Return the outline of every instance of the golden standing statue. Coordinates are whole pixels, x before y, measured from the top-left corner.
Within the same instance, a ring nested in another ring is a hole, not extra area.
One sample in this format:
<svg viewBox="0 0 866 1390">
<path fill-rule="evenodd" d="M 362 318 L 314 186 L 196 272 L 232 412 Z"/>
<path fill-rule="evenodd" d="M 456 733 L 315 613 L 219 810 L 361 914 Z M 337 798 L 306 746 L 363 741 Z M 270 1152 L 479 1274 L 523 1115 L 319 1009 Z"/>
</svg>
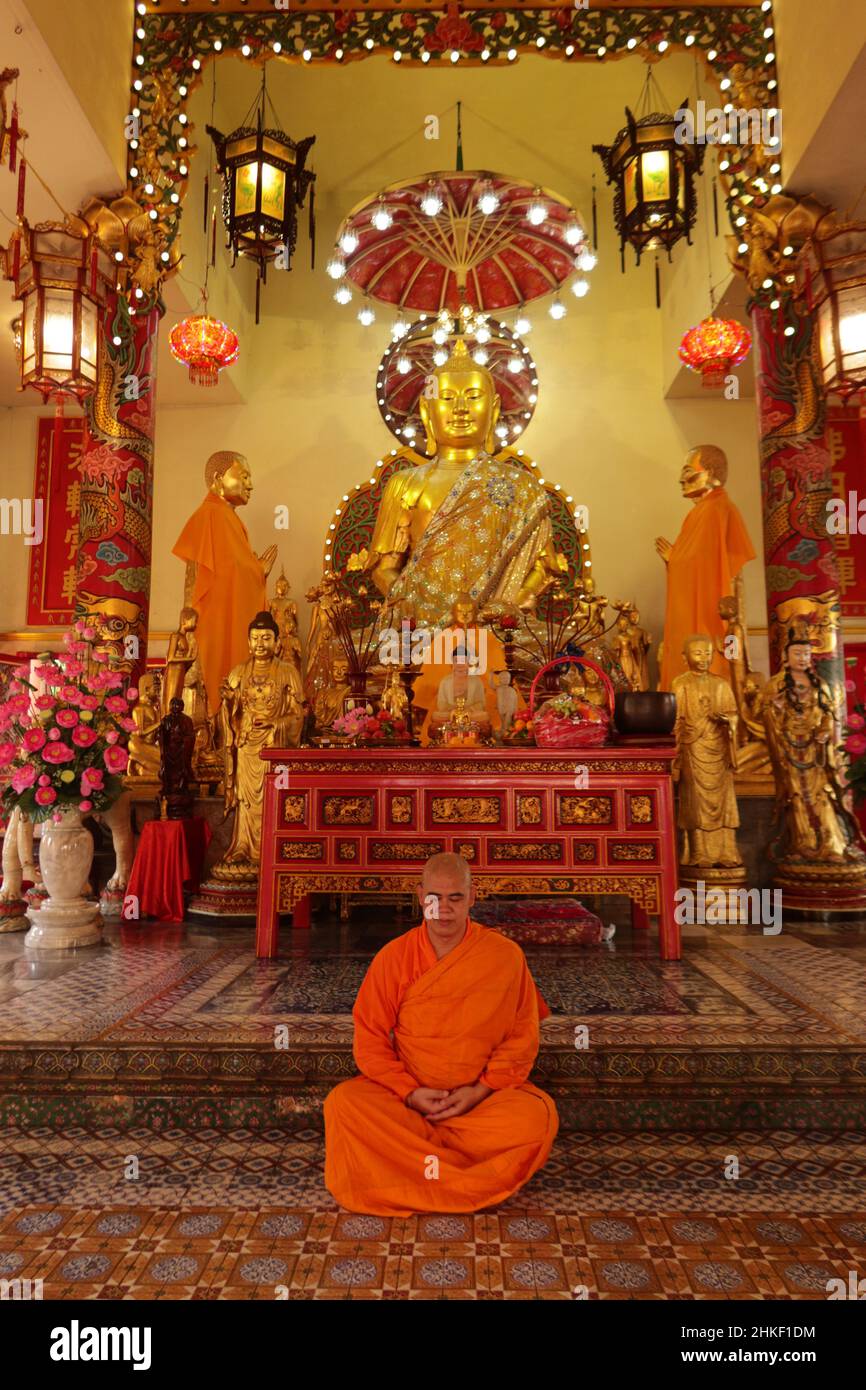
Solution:
<svg viewBox="0 0 866 1390">
<path fill-rule="evenodd" d="M 780 852 L 783 860 L 816 860 L 831 864 L 864 859 L 855 825 L 844 805 L 844 787 L 837 753 L 838 731 L 830 691 L 813 669 L 811 640 L 807 627 L 791 627 L 784 654 L 785 666 L 764 686 L 762 712 L 784 824 Z"/>
<path fill-rule="evenodd" d="M 298 632 L 297 605 L 291 598 L 290 585 L 283 568 L 274 586 L 274 596 L 268 608 L 277 623 L 280 633 L 280 642 L 282 658 L 300 666 L 301 656 L 301 644 Z"/>
<path fill-rule="evenodd" d="M 676 729 L 679 788 L 678 824 L 684 833 L 681 861 L 686 877 L 702 877 L 710 869 L 742 869 L 742 861 L 736 844 L 736 830 L 740 822 L 734 789 L 737 713 L 736 704 L 729 683 L 709 671 L 714 652 L 712 638 L 703 634 L 688 637 L 682 652 L 688 669 L 672 681 L 677 707 Z"/>
<path fill-rule="evenodd" d="M 430 380 L 436 390 L 420 399 L 419 407 L 426 434 L 426 451 L 431 462 L 393 473 L 385 488 L 367 561 L 373 580 L 391 612 L 412 609 L 420 623 L 433 626 L 446 624 L 457 595 L 465 592 L 478 607 L 491 603 L 516 603 L 528 612 L 561 571 L 553 544 L 549 504 L 544 488 L 522 467 L 491 457 L 500 405 L 491 373 L 474 362 L 460 338 L 451 355 Z"/>
<path fill-rule="evenodd" d="M 302 721 L 302 713 L 298 696 L 297 669 L 277 656 L 279 629 L 270 613 L 260 611 L 249 626 L 249 659 L 232 670 L 222 685 L 220 717 L 225 761 L 225 812 L 236 809 L 231 845 L 211 873 L 214 879 L 256 881 L 259 873 L 263 800 L 266 765 L 259 755 L 264 748 L 296 746 Z"/>
</svg>

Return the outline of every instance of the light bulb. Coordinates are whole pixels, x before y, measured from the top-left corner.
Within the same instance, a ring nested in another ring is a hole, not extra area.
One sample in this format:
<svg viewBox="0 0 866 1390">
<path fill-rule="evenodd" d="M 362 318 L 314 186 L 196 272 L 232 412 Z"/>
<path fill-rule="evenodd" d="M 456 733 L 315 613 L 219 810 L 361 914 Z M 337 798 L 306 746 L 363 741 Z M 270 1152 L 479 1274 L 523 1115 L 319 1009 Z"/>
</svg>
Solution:
<svg viewBox="0 0 866 1390">
<path fill-rule="evenodd" d="M 571 246 L 577 246 L 583 238 L 583 230 L 579 223 L 575 221 L 569 221 L 565 228 L 564 235 L 566 242 Z"/>
<path fill-rule="evenodd" d="M 443 202 L 441 195 L 434 184 L 430 183 L 421 198 L 420 203 L 421 210 L 428 216 L 436 216 L 442 210 Z"/>
<path fill-rule="evenodd" d="M 476 350 L 473 354 L 473 359 L 479 366 L 483 366 L 488 362 L 489 354 L 485 348 L 481 347 Z"/>
<path fill-rule="evenodd" d="M 548 210 L 546 204 L 539 197 L 533 197 L 527 210 L 527 218 L 533 226 L 540 226 L 547 220 L 548 214 Z"/>
<path fill-rule="evenodd" d="M 359 239 L 356 233 L 352 230 L 348 230 L 343 233 L 339 240 L 340 249 L 347 255 L 351 255 L 357 248 L 359 244 Z"/>
<path fill-rule="evenodd" d="M 347 285 L 341 285 L 336 291 L 334 295 L 335 301 L 342 305 L 348 304 L 352 298 L 352 292 Z"/>
<path fill-rule="evenodd" d="M 483 188 L 478 197 L 478 207 L 480 212 L 484 215 L 490 215 L 495 212 L 499 205 L 499 198 L 493 187 L 488 182 Z"/>
<path fill-rule="evenodd" d="M 576 258 L 576 267 L 580 270 L 586 273 L 591 272 L 597 264 L 597 256 L 589 247 L 585 247 Z"/>
<path fill-rule="evenodd" d="M 507 366 L 509 372 L 516 374 L 522 370 L 523 366 L 523 360 L 521 356 L 513 355 L 508 359 Z"/>
<path fill-rule="evenodd" d="M 375 320 L 375 312 L 372 307 L 368 305 L 364 305 L 358 312 L 358 321 L 365 327 L 370 326 Z"/>
<path fill-rule="evenodd" d="M 448 353 L 442 348 L 438 348 L 433 355 L 434 364 L 441 367 L 448 359 Z"/>
<path fill-rule="evenodd" d="M 443 327 L 438 327 L 432 334 L 433 341 L 438 345 L 442 345 L 446 343 L 448 338 L 448 331 Z"/>
<path fill-rule="evenodd" d="M 391 225 L 393 220 L 392 216 L 388 210 L 384 205 L 380 204 L 372 216 L 371 220 L 373 225 L 377 230 L 384 231 L 388 229 Z"/>
<path fill-rule="evenodd" d="M 476 340 L 480 345 L 490 341 L 492 335 L 489 329 L 483 323 L 476 329 L 475 334 Z"/>
<path fill-rule="evenodd" d="M 397 360 L 397 369 L 400 374 L 405 375 L 409 373 L 412 367 L 412 363 L 410 358 L 403 353 Z"/>
<path fill-rule="evenodd" d="M 392 337 L 396 342 L 405 337 L 409 330 L 409 324 L 402 318 L 398 318 L 392 326 Z"/>
<path fill-rule="evenodd" d="M 559 320 L 565 317 L 567 311 L 565 307 L 558 298 L 551 304 L 548 312 L 551 318 L 555 320 Z"/>
<path fill-rule="evenodd" d="M 583 298 L 588 292 L 590 287 L 589 283 L 586 279 L 580 278 L 574 281 L 572 285 L 572 293 L 578 298 Z"/>
<path fill-rule="evenodd" d="M 340 279 L 345 275 L 346 267 L 342 257 L 334 255 L 327 261 L 326 270 L 327 274 L 333 279 Z"/>
<path fill-rule="evenodd" d="M 515 321 L 514 328 L 514 332 L 520 336 L 524 336 L 531 332 L 532 326 L 531 321 L 525 313 L 519 313 Z"/>
</svg>

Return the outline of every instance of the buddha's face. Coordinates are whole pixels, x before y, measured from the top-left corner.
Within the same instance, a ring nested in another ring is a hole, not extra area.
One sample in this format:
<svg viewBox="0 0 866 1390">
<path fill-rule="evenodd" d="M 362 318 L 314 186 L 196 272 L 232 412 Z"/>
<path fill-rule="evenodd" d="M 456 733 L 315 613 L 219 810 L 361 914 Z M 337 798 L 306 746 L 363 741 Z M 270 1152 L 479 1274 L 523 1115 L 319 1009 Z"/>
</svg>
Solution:
<svg viewBox="0 0 866 1390">
<path fill-rule="evenodd" d="M 696 451 L 688 455 L 680 475 L 680 483 L 682 491 L 684 497 L 699 497 L 707 493 L 713 485 L 713 477 L 709 470 L 702 465 L 700 451 Z"/>
<path fill-rule="evenodd" d="M 253 488 L 251 474 L 248 464 L 240 459 L 236 459 L 217 481 L 216 490 L 229 504 L 235 507 L 246 505 L 249 501 Z"/>
<path fill-rule="evenodd" d="M 455 624 L 464 626 L 473 623 L 475 618 L 475 606 L 469 595 L 458 595 L 454 602 L 452 609 L 452 616 Z"/>
<path fill-rule="evenodd" d="M 261 661 L 275 657 L 277 639 L 274 633 L 268 628 L 253 628 L 249 634 L 249 649 L 253 659 Z"/>
<path fill-rule="evenodd" d="M 284 598 L 288 596 L 289 588 L 288 581 L 281 578 L 277 580 L 275 587 L 275 598 Z"/>
<path fill-rule="evenodd" d="M 445 371 L 437 374 L 438 392 L 434 397 L 421 397 L 420 410 L 425 426 L 439 448 L 480 449 L 485 445 L 498 419 L 500 406 L 499 398 L 492 389 L 489 376 L 481 370 Z"/>
<path fill-rule="evenodd" d="M 792 671 L 804 672 L 810 669 L 812 662 L 812 648 L 810 642 L 796 642 L 789 646 L 786 653 L 786 660 L 789 667 Z"/>
<path fill-rule="evenodd" d="M 710 667 L 713 655 L 713 649 L 711 641 L 697 640 L 687 644 L 684 654 L 689 669 L 700 674 L 706 673 Z"/>
<path fill-rule="evenodd" d="M 333 667 L 333 676 L 336 683 L 341 684 L 346 681 L 348 667 L 348 663 L 344 660 L 339 660 L 334 662 Z"/>
</svg>

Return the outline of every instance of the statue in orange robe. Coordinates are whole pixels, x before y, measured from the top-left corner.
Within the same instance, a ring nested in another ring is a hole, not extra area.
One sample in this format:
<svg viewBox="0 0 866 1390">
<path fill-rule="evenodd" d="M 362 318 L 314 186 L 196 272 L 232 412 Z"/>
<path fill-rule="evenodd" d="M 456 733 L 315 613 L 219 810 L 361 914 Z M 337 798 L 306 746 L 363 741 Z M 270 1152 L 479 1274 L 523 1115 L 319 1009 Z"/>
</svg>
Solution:
<svg viewBox="0 0 866 1390">
<path fill-rule="evenodd" d="M 325 1185 L 337 1201 L 351 1211 L 380 1215 L 473 1211 L 501 1202 L 523 1185 L 545 1163 L 558 1129 L 557 1108 L 545 1093 L 527 1082 L 539 1045 L 539 1008 L 547 1012 L 518 945 L 468 919 L 473 896 L 467 863 L 457 855 L 436 855 L 426 864 L 419 897 L 425 905 L 425 923 L 388 943 L 372 961 L 354 1006 L 354 1057 L 362 1076 L 341 1083 L 329 1093 L 324 1106 L 326 1138 Z"/>
<path fill-rule="evenodd" d="M 208 494 L 186 524 L 172 551 L 187 564 L 184 604 L 198 612 L 197 634 L 199 658 L 208 699 L 209 714 L 214 716 L 220 703 L 220 685 L 233 668 L 248 658 L 248 626 L 255 615 L 267 608 L 266 580 L 278 552 L 275 543 L 260 557 L 256 556 L 237 510 L 248 502 L 253 488 L 247 459 L 235 452 L 219 451 L 209 458 L 204 471 Z"/>
<path fill-rule="evenodd" d="M 655 542 L 657 552 L 667 565 L 667 599 L 659 689 L 670 691 L 674 678 L 687 669 L 683 651 L 686 638 L 695 633 L 706 633 L 713 639 L 714 655 L 710 671 L 730 681 L 730 666 L 722 650 L 727 627 L 719 612 L 720 600 L 734 592 L 734 580 L 745 563 L 756 556 L 741 514 L 724 489 L 728 466 L 724 452 L 714 445 L 702 445 L 690 451 L 680 476 L 681 492 L 694 503 L 674 544 L 660 537 Z"/>
</svg>

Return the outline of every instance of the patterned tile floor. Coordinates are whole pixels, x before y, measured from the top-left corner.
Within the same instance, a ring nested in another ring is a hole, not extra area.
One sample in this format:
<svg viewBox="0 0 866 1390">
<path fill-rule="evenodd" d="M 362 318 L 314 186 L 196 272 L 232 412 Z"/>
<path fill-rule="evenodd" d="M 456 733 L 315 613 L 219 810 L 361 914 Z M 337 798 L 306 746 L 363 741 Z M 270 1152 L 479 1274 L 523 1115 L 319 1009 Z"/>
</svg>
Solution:
<svg viewBox="0 0 866 1390">
<path fill-rule="evenodd" d="M 28 960 L 21 935 L 0 936 L 0 1043 L 41 1042 L 272 1042 L 276 1023 L 289 1023 L 294 1042 L 351 1044 L 351 1006 L 371 954 L 399 928 L 378 928 L 367 917 L 342 926 L 326 922 L 309 933 L 283 932 L 280 956 L 271 962 L 254 959 L 252 929 L 193 925 L 108 928 L 103 948 L 73 953 L 58 961 Z M 660 962 L 654 938 L 622 928 L 612 947 L 526 947 L 533 972 L 554 1014 L 543 1026 L 543 1043 L 570 1045 L 576 1019 L 591 1025 L 594 1045 L 620 1042 L 751 1046 L 780 1043 L 793 1048 L 817 1044 L 851 1044 L 866 1041 L 866 932 L 860 923 L 844 927 L 796 926 L 773 938 L 751 930 L 710 933 L 704 928 L 685 928 L 685 952 L 681 962 Z"/>
<path fill-rule="evenodd" d="M 866 1253 L 866 1135 L 845 1132 L 561 1133 L 546 1168 L 509 1202 L 489 1213 L 390 1220 L 340 1213 L 323 1187 L 320 1131 L 111 1128 L 0 1129 L 0 1277 L 43 1278 L 45 1298 L 207 1298 L 570 1299 L 583 1288 L 591 1298 L 777 1299 L 826 1298 L 826 1280 L 863 1270 Z M 361 914 L 349 924 L 321 923 L 309 934 L 284 932 L 278 960 L 257 963 L 250 931 L 208 925 L 111 929 L 102 948 L 48 963 L 28 961 L 20 937 L 0 937 L 0 1043 L 115 1044 L 174 1041 L 272 1044 L 274 1023 L 289 1022 L 296 1037 L 351 1046 L 351 1004 L 369 957 L 393 931 Z M 866 935 L 861 924 L 832 929 L 805 924 L 771 938 L 748 932 L 687 930 L 684 960 L 661 964 L 653 938 L 621 929 L 612 949 L 528 948 L 533 970 L 555 1013 L 544 1026 L 544 1043 L 571 1043 L 575 1019 L 590 1023 L 596 1043 L 775 1044 L 852 1046 L 866 1038 Z"/>
<path fill-rule="evenodd" d="M 487 1213 L 390 1219 L 341 1213 L 322 1186 L 322 1137 L 312 1130 L 287 1139 L 284 1133 L 152 1131 L 6 1131 L 0 1140 L 0 1277 L 44 1279 L 44 1298 L 153 1299 L 538 1299 L 827 1299 L 827 1280 L 863 1274 L 866 1257 L 866 1137 L 823 1133 L 562 1135 L 543 1171 L 510 1201 Z"/>
</svg>

